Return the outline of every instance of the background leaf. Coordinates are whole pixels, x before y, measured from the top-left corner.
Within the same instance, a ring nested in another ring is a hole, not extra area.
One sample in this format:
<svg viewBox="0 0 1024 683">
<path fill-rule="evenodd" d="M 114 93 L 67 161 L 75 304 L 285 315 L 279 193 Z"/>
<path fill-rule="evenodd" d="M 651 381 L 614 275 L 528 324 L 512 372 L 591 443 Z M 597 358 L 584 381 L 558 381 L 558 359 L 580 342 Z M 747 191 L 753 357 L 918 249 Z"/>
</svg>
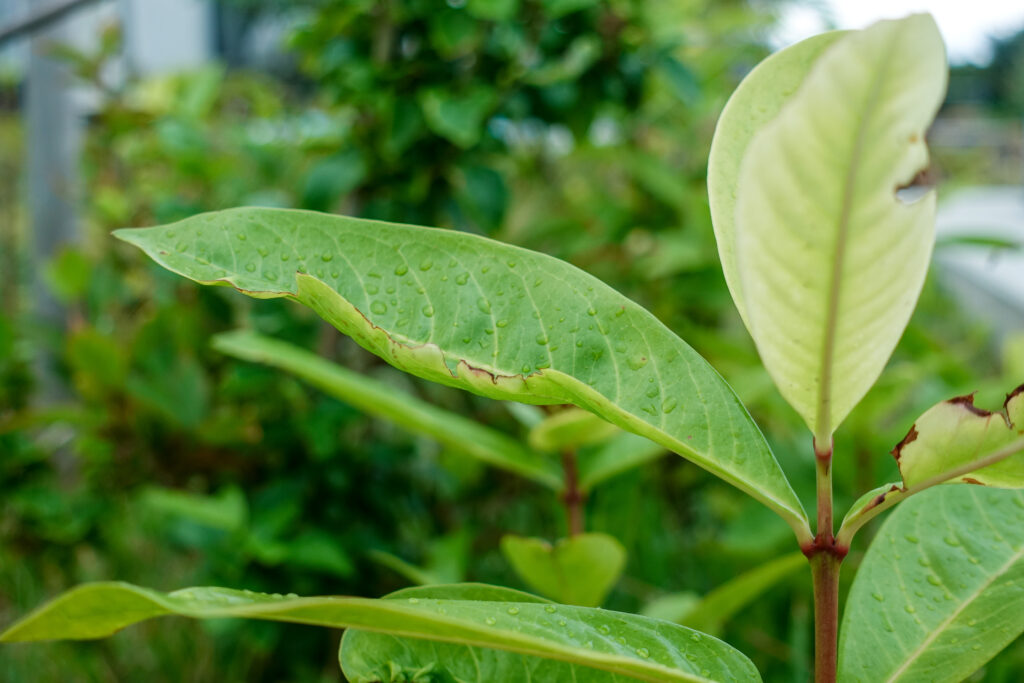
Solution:
<svg viewBox="0 0 1024 683">
<path fill-rule="evenodd" d="M 93 639 L 108 636 L 122 628 L 153 617 L 175 614 L 197 618 L 235 617 L 290 622 L 339 628 L 360 628 L 417 638 L 498 648 L 523 654 L 547 657 L 621 674 L 627 678 L 651 681 L 761 680 L 752 664 L 743 655 L 721 641 L 675 625 L 629 614 L 544 603 L 529 595 L 517 602 L 476 599 L 492 595 L 489 587 L 457 587 L 457 600 L 398 596 L 394 599 L 280 596 L 210 587 L 192 588 L 164 594 L 123 583 L 85 584 L 60 596 L 0 634 L 0 642 L 58 639 Z"/>
<path fill-rule="evenodd" d="M 562 487 L 561 471 L 554 462 L 523 447 L 515 439 L 472 420 L 435 406 L 388 385 L 335 364 L 297 346 L 247 331 L 237 331 L 216 336 L 213 342 L 215 348 L 232 356 L 277 367 L 299 377 L 339 399 L 372 415 L 390 420 L 411 431 L 429 436 L 448 448 L 477 458 L 492 465 L 515 472 L 555 489 Z"/>
<path fill-rule="evenodd" d="M 849 593 L 840 636 L 839 680 L 875 683 L 901 681 L 962 681 L 1022 633 L 1024 625 L 1024 493 L 973 486 L 935 487 L 902 503 L 884 523 L 865 556 Z"/>
<path fill-rule="evenodd" d="M 730 579 L 701 598 L 689 593 L 675 594 L 665 596 L 647 606 L 642 613 L 670 620 L 713 635 L 719 634 L 725 623 L 767 591 L 806 565 L 807 561 L 802 553 L 797 552 L 778 558 Z"/>
<path fill-rule="evenodd" d="M 728 385 L 697 353 L 645 310 L 574 266 L 544 255 L 463 233 L 296 211 L 251 208 L 205 214 L 159 228 L 118 231 L 117 236 L 140 247 L 164 267 L 202 283 L 231 285 L 257 298 L 290 296 L 304 303 L 356 341 L 400 369 L 425 378 L 495 398 L 545 404 L 574 403 L 627 430 L 641 434 L 685 456 L 774 508 L 799 534 L 806 534 L 806 515 L 761 434 Z"/>
<path fill-rule="evenodd" d="M 626 562 L 626 553 L 620 542 L 613 537 L 602 533 L 584 533 L 561 539 L 553 545 L 542 539 L 507 535 L 502 538 L 501 550 L 520 577 L 536 592 L 562 603 L 592 607 L 601 605 L 621 574 Z"/>
</svg>

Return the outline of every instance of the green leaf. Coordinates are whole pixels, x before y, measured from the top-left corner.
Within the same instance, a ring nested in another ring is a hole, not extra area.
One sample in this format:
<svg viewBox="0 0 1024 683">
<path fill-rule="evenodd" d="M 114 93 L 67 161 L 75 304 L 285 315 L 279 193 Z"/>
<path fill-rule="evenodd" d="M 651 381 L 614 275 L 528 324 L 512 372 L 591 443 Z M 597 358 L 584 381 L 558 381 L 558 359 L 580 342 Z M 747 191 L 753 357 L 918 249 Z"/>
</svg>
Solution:
<svg viewBox="0 0 1024 683">
<path fill-rule="evenodd" d="M 782 580 L 790 576 L 799 569 L 807 566 L 807 560 L 802 553 L 798 552 L 781 557 L 731 579 L 709 593 L 689 609 L 685 614 L 679 615 L 676 621 L 692 628 L 715 635 L 721 631 L 725 623 L 740 611 Z"/>
<path fill-rule="evenodd" d="M 93 583 L 75 588 L 40 608 L 0 635 L 0 642 L 102 638 L 132 624 L 157 616 L 178 615 L 199 618 L 236 617 L 375 631 L 399 636 L 451 643 L 464 643 L 551 659 L 618 674 L 625 678 L 650 681 L 760 680 L 748 658 L 721 641 L 678 626 L 628 614 L 539 602 L 529 595 L 516 602 L 501 600 L 476 601 L 475 596 L 495 597 L 489 589 L 469 587 L 456 590 L 461 599 L 416 598 L 397 593 L 392 599 L 278 596 L 211 587 L 187 589 L 166 594 L 123 583 Z"/>
<path fill-rule="evenodd" d="M 589 683 L 620 683 L 634 679 L 632 675 L 597 670 L 579 664 L 466 645 L 430 642 L 349 629 L 342 640 L 340 659 L 345 677 L 356 683 L 375 683 L 379 681 L 417 680 L 416 674 L 431 673 L 425 680 L 449 680 L 479 683 L 498 681 L 513 683 L 577 680 Z M 536 603 L 535 612 L 541 607 L 550 626 L 556 625 L 556 632 L 573 630 L 576 625 L 564 608 L 541 598 L 507 588 L 474 584 L 435 586 L 402 590 L 385 597 L 392 600 L 433 599 L 483 600 L 493 604 L 510 603 L 517 611 L 523 603 Z M 717 671 L 710 667 L 701 670 L 701 675 L 716 680 L 744 680 L 745 669 L 732 673 L 734 653 L 725 643 L 715 643 L 726 649 L 712 654 L 728 658 Z M 616 637 L 616 642 L 626 653 L 633 654 L 633 638 L 625 644 Z M 644 626 L 659 631 L 667 624 L 645 619 Z M 689 644 L 705 642 L 705 636 L 689 631 Z M 608 633 L 598 625 L 596 632 L 608 642 L 613 627 L 607 627 Z M 698 654 L 688 650 L 685 654 L 694 665 L 699 664 Z M 640 654 L 651 658 L 653 651 L 640 645 Z M 665 634 L 668 643 L 677 642 L 674 632 Z M 590 614 L 608 614 L 593 610 L 580 610 Z M 706 654 L 702 666 L 708 667 Z M 590 641 L 592 649 L 597 641 Z"/>
<path fill-rule="evenodd" d="M 549 416 L 532 429 L 528 435 L 528 442 L 533 449 L 544 452 L 558 452 L 604 441 L 619 432 L 617 428 L 590 412 L 575 408 L 569 408 Z"/>
<path fill-rule="evenodd" d="M 1002 412 L 991 412 L 975 407 L 972 394 L 936 404 L 917 419 L 907 436 L 893 451 L 906 489 L 918 487 L 923 484 L 950 481 L 1006 488 L 1024 488 L 1024 384 L 1007 396 Z"/>
<path fill-rule="evenodd" d="M 559 540 L 553 545 L 542 539 L 507 535 L 502 538 L 501 550 L 516 572 L 530 588 L 561 603 L 593 607 L 601 605 L 620 576 L 625 565 L 626 551 L 618 540 L 604 533 L 586 533 Z"/>
<path fill-rule="evenodd" d="M 420 400 L 379 381 L 354 372 L 289 343 L 266 337 L 250 331 L 235 331 L 216 336 L 212 342 L 216 349 L 234 357 L 279 368 L 297 376 L 329 394 L 373 416 L 389 420 L 413 432 L 429 436 L 448 448 L 529 478 L 557 490 L 562 487 L 562 472 L 554 462 L 523 447 L 514 439 L 474 421 Z"/>
<path fill-rule="evenodd" d="M 756 426 L 729 386 L 695 351 L 641 307 L 575 267 L 548 256 L 463 233 L 297 211 L 249 208 L 200 215 L 165 227 L 117 231 L 119 237 L 140 247 L 164 267 L 202 283 L 231 285 L 256 298 L 290 297 L 307 305 L 360 344 L 406 372 L 493 398 L 540 404 L 573 403 L 626 430 L 641 434 L 697 463 L 775 509 L 802 537 L 808 533 L 805 513 Z"/>
<path fill-rule="evenodd" d="M 419 102 L 428 126 L 433 132 L 447 139 L 459 147 L 470 148 L 477 144 L 480 140 L 486 120 L 496 98 L 495 92 L 490 88 L 479 86 L 466 93 L 456 94 L 445 88 L 433 88 L 420 91 Z"/>
<path fill-rule="evenodd" d="M 839 680 L 872 683 L 903 681 L 955 682 L 968 677 L 1024 631 L 1024 492 L 964 486 L 935 488 L 904 502 L 884 523 L 865 556 L 849 594 L 839 644 Z"/>
<path fill-rule="evenodd" d="M 648 439 L 629 432 L 623 432 L 613 437 L 602 445 L 583 450 L 578 454 L 579 488 L 585 493 L 610 478 L 663 456 L 665 452 L 664 447 Z"/>
<path fill-rule="evenodd" d="M 730 234 L 734 254 L 723 246 L 723 261 L 732 260 L 732 290 L 764 363 L 782 394 L 804 419 L 819 444 L 829 443 L 832 433 L 875 382 L 902 333 L 922 287 L 934 241 L 934 191 L 908 205 L 896 196 L 929 163 L 924 134 L 941 102 L 947 77 L 944 48 L 936 25 L 929 15 L 914 15 L 900 21 L 880 21 L 866 29 L 841 35 L 815 58 L 804 78 L 776 83 L 770 70 L 762 86 L 785 92 L 798 85 L 774 118 L 759 127 L 742 153 L 738 177 L 716 215 L 733 212 L 717 232 Z M 781 100 L 776 94 L 764 105 L 752 97 L 745 104 L 748 112 Z"/>
</svg>

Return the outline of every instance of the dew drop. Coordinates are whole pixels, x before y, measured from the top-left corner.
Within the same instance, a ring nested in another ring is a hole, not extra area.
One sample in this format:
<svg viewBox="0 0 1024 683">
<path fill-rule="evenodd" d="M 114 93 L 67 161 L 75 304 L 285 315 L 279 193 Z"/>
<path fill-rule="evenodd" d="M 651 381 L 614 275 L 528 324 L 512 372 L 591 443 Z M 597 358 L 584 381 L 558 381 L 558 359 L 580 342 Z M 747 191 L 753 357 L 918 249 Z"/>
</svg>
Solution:
<svg viewBox="0 0 1024 683">
<path fill-rule="evenodd" d="M 542 334 L 536 337 L 535 340 L 538 345 L 547 345 L 548 343 L 548 338 Z"/>
<path fill-rule="evenodd" d="M 333 260 L 334 256 L 334 255 L 328 252 L 324 252 L 321 257 L 324 262 L 329 262 Z"/>
<path fill-rule="evenodd" d="M 700 642 L 701 638 L 700 634 L 696 633 L 692 633 L 690 639 L 694 642 Z"/>
<path fill-rule="evenodd" d="M 918 537 L 911 534 L 906 534 L 905 537 L 906 540 L 911 543 L 915 543 L 915 544 L 919 542 L 919 538 Z"/>
<path fill-rule="evenodd" d="M 387 305 L 382 301 L 376 300 L 371 303 L 371 312 L 380 315 L 386 313 L 387 309 Z"/>
<path fill-rule="evenodd" d="M 435 311 L 433 307 L 429 305 L 422 307 L 422 312 L 425 317 L 433 317 Z"/>
<path fill-rule="evenodd" d="M 587 314 L 590 316 L 595 316 L 597 312 L 595 308 L 594 307 L 590 307 L 589 309 L 588 307 Z"/>
<path fill-rule="evenodd" d="M 484 620 L 486 624 L 491 626 L 495 625 L 496 621 L 493 617 L 488 617 Z"/>
<path fill-rule="evenodd" d="M 508 324 L 509 321 L 506 319 L 500 319 L 495 323 L 498 328 L 505 328 Z"/>
<path fill-rule="evenodd" d="M 261 257 L 265 257 L 269 255 L 269 251 L 270 250 L 265 247 L 258 247 L 258 249 L 257 250 Z"/>
<path fill-rule="evenodd" d="M 872 596 L 876 601 L 880 602 L 884 602 L 885 598 L 884 597 L 881 593 L 875 592 L 871 594 L 873 595 Z"/>
<path fill-rule="evenodd" d="M 428 271 L 433 267 L 433 262 L 429 258 L 422 261 L 419 265 L 419 269 L 422 271 Z"/>
<path fill-rule="evenodd" d="M 606 625 L 601 625 L 598 629 L 601 634 L 603 635 L 607 635 L 611 632 L 610 631 L 609 627 Z"/>
<path fill-rule="evenodd" d="M 468 282 L 469 276 L 468 272 L 456 276 L 455 280 L 458 285 L 464 285 Z"/>
<path fill-rule="evenodd" d="M 559 626 L 565 627 L 567 624 L 567 620 L 563 619 L 559 619 L 558 622 Z"/>
<path fill-rule="evenodd" d="M 949 545 L 953 547 L 957 547 L 961 545 L 960 541 L 957 537 L 952 535 L 949 535 L 944 538 L 944 540 L 948 546 Z"/>
<path fill-rule="evenodd" d="M 179 242 L 176 246 L 176 250 L 179 252 L 185 252 L 187 248 L 188 245 L 184 242 Z"/>
<path fill-rule="evenodd" d="M 376 284 L 368 283 L 365 288 L 368 294 L 373 295 L 379 293 L 379 288 Z"/>
<path fill-rule="evenodd" d="M 554 613 L 556 612 L 556 608 L 552 605 L 549 605 L 545 606 L 545 612 L 550 613 Z"/>
<path fill-rule="evenodd" d="M 927 575 L 927 580 L 931 585 L 938 586 L 942 584 L 941 580 L 936 576 L 932 574 Z"/>
<path fill-rule="evenodd" d="M 507 610 L 508 614 L 513 615 L 517 615 L 520 611 L 518 607 L 509 607 Z"/>
<path fill-rule="evenodd" d="M 290 260 L 290 255 L 286 253 L 281 253 L 280 257 L 283 262 L 286 262 Z"/>
<path fill-rule="evenodd" d="M 419 599 L 417 598 L 409 598 L 408 601 L 411 604 L 417 604 L 419 603 Z"/>
<path fill-rule="evenodd" d="M 916 613 L 916 608 L 912 605 L 907 605 L 905 606 L 905 610 L 906 612 L 911 614 Z"/>
<path fill-rule="evenodd" d="M 404 276 L 408 271 L 408 266 L 404 264 L 401 264 L 396 267 L 394 271 L 395 275 L 400 276 Z"/>
<path fill-rule="evenodd" d="M 248 272 L 255 272 L 256 268 L 256 264 L 252 262 L 248 262 L 245 267 Z"/>
<path fill-rule="evenodd" d="M 239 233 L 235 236 L 241 241 L 245 241 L 248 237 L 243 233 Z"/>
<path fill-rule="evenodd" d="M 631 356 L 627 361 L 628 366 L 635 371 L 640 369 L 644 367 L 648 360 L 646 356 Z"/>
<path fill-rule="evenodd" d="M 676 399 L 670 397 L 666 399 L 663 403 L 662 407 L 662 411 L 667 414 L 673 411 L 677 405 Z"/>
<path fill-rule="evenodd" d="M 482 297 L 477 300 L 477 306 L 480 311 L 484 313 L 491 313 L 491 305 L 489 301 L 485 298 Z"/>
<path fill-rule="evenodd" d="M 522 374 L 526 374 L 530 373 L 531 370 L 531 366 L 527 364 L 524 364 L 521 370 Z"/>
</svg>

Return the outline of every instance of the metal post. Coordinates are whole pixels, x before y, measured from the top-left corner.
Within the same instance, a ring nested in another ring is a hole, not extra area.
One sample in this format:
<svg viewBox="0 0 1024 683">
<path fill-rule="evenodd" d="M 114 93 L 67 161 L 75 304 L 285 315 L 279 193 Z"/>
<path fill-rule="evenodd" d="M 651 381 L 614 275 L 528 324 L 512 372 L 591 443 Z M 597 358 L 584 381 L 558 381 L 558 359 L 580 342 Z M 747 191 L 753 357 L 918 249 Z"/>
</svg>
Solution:
<svg viewBox="0 0 1024 683">
<path fill-rule="evenodd" d="M 37 30 L 31 38 L 24 111 L 25 126 L 27 133 L 27 187 L 32 249 L 32 265 L 35 313 L 45 325 L 62 329 L 66 324 L 63 308 L 50 292 L 41 275 L 45 266 L 62 245 L 79 241 L 75 208 L 82 121 L 75 108 L 71 90 L 71 77 L 64 65 L 50 55 L 52 45 L 68 39 L 68 32 L 61 21 Z M 53 368 L 53 358 L 41 357 L 39 364 L 41 398 L 44 402 L 59 398 L 63 392 Z"/>
</svg>

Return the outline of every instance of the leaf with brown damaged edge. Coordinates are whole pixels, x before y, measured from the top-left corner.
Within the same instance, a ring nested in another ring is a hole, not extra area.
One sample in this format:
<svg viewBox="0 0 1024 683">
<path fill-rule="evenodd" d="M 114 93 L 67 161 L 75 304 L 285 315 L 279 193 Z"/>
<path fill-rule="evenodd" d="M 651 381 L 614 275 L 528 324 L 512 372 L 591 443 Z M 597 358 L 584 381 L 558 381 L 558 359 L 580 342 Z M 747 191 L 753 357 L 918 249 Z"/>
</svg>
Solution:
<svg viewBox="0 0 1024 683">
<path fill-rule="evenodd" d="M 940 484 L 957 483 L 1004 488 L 1024 488 L 1024 384 L 1007 394 L 1001 411 L 992 412 L 974 406 L 974 394 L 957 397 L 941 402 L 924 413 L 914 424 L 903 439 L 892 451 L 903 478 L 902 483 L 885 485 L 865 494 L 851 508 L 844 519 L 837 537 L 837 544 L 848 548 L 856 532 L 871 519 L 911 495 Z"/>
<path fill-rule="evenodd" d="M 244 208 L 196 216 L 177 223 L 155 228 L 117 231 L 116 236 L 140 247 L 163 267 L 203 284 L 229 284 L 256 298 L 287 297 L 303 303 L 368 350 L 409 374 L 493 398 L 539 404 L 575 404 L 626 430 L 645 436 L 720 476 L 777 511 L 804 541 L 810 534 L 805 513 L 756 425 L 731 389 L 704 359 L 646 310 L 574 266 L 548 256 L 465 233 L 293 210 Z"/>
</svg>

